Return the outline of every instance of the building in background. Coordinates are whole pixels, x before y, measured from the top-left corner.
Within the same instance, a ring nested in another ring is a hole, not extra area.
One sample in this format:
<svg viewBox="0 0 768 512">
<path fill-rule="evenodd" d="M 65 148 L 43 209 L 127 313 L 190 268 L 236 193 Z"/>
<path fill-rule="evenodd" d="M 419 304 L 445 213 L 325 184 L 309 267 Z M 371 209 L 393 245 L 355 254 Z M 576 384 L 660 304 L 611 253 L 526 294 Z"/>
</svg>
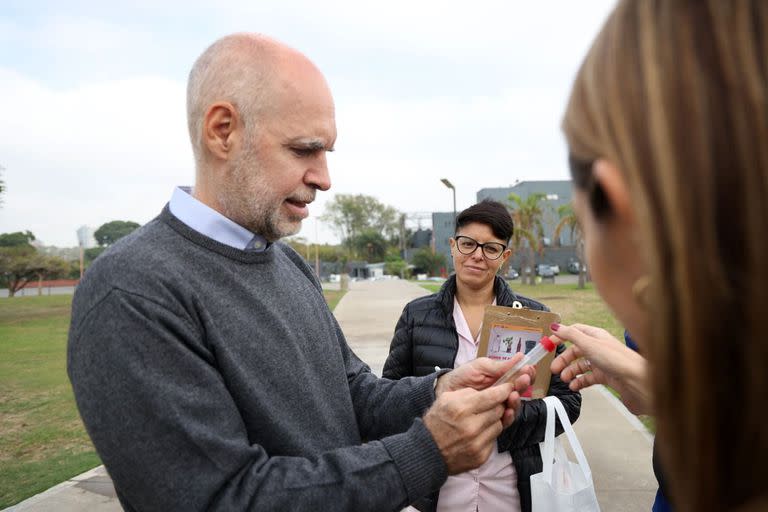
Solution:
<svg viewBox="0 0 768 512">
<path fill-rule="evenodd" d="M 401 258 L 410 264 L 412 261 L 415 252 L 425 247 L 432 247 L 433 232 L 432 229 L 425 229 L 420 227 L 411 234 L 407 241 L 406 246 L 401 253 Z"/>
<path fill-rule="evenodd" d="M 384 262 L 376 263 L 370 263 L 366 261 L 350 261 L 346 265 L 350 278 L 357 279 L 371 279 L 375 280 L 384 278 L 384 268 L 385 264 Z"/>
<path fill-rule="evenodd" d="M 573 237 L 569 230 L 563 230 L 559 240 L 553 240 L 554 232 L 560 220 L 557 208 L 571 203 L 572 183 L 568 180 L 557 180 L 555 181 L 523 181 L 509 187 L 495 188 L 484 188 L 478 191 L 476 196 L 478 202 L 484 199 L 492 199 L 510 205 L 509 194 L 514 193 L 524 200 L 530 195 L 536 193 L 543 194 L 544 198 L 540 203 L 542 208 L 543 240 L 544 249 L 542 254 L 537 254 L 535 258 L 537 263 L 557 264 L 563 272 L 576 256 Z M 514 254 L 510 265 L 518 270 L 522 267 L 523 254 Z"/>
<path fill-rule="evenodd" d="M 446 272 L 449 274 L 454 271 L 452 258 L 450 252 L 450 238 L 454 236 L 454 223 L 455 221 L 453 212 L 432 212 L 433 247 L 434 251 L 445 256 L 447 265 Z"/>
<path fill-rule="evenodd" d="M 410 242 L 409 246 L 412 248 L 417 249 L 425 247 L 430 247 L 432 242 L 432 229 L 427 229 L 420 228 L 413 232 L 410 238 Z"/>
<path fill-rule="evenodd" d="M 567 180 L 559 180 L 555 181 L 522 181 L 510 187 L 500 188 L 485 188 L 478 191 L 476 196 L 478 203 L 484 199 L 492 199 L 507 204 L 512 204 L 509 198 L 510 193 L 514 193 L 524 200 L 532 194 L 539 193 L 544 195 L 544 199 L 540 202 L 543 211 L 544 237 L 545 246 L 570 246 L 574 243 L 569 232 L 563 232 L 559 242 L 552 240 L 555 229 L 560 220 L 558 208 L 571 202 L 571 182 Z"/>
</svg>

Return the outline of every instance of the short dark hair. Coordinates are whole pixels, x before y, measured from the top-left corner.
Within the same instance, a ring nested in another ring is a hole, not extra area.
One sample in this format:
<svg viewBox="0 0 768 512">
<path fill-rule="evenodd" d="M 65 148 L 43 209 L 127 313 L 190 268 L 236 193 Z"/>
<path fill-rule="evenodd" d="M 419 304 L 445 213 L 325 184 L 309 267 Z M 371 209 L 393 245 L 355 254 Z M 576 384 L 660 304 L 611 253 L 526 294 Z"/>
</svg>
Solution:
<svg viewBox="0 0 768 512">
<path fill-rule="evenodd" d="M 507 243 L 513 234 L 513 221 L 506 206 L 499 202 L 490 199 L 486 199 L 460 212 L 457 216 L 455 222 L 455 235 L 463 227 L 471 223 L 478 223 L 486 225 L 492 229 L 493 235 Z"/>
</svg>

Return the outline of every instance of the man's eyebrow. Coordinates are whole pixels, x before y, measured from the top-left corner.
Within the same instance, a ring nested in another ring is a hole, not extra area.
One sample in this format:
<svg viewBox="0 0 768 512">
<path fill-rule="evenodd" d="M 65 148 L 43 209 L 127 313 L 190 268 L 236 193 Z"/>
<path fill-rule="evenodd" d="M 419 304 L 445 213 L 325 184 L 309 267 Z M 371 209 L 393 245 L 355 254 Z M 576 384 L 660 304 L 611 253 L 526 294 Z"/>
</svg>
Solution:
<svg viewBox="0 0 768 512">
<path fill-rule="evenodd" d="M 325 142 L 319 139 L 295 139 L 289 142 L 289 146 L 298 147 L 304 149 L 316 151 L 324 150 L 330 152 L 334 151 L 333 145 L 327 148 Z"/>
</svg>

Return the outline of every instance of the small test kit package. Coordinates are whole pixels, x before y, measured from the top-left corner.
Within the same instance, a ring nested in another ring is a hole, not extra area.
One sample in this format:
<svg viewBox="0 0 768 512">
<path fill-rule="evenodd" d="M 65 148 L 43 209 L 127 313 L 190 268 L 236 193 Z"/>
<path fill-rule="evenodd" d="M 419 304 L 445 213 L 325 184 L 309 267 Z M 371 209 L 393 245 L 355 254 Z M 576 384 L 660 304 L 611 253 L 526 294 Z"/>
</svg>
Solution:
<svg viewBox="0 0 768 512">
<path fill-rule="evenodd" d="M 560 315 L 550 312 L 500 306 L 486 306 L 485 310 L 477 356 L 500 360 L 507 360 L 515 356 L 518 352 L 527 353 L 539 344 L 542 337 L 551 335 L 550 324 L 560 322 Z M 521 397 L 526 398 L 541 398 L 546 397 L 551 375 L 550 365 L 555 356 L 554 352 L 548 352 L 536 365 L 536 378 L 534 383 Z"/>
</svg>

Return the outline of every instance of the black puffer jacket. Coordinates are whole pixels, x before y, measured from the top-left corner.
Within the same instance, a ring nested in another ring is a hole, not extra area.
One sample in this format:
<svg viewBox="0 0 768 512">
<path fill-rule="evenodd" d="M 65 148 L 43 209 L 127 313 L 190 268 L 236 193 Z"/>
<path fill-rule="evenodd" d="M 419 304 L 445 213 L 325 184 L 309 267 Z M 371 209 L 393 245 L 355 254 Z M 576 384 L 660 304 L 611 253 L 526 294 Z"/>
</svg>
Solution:
<svg viewBox="0 0 768 512">
<path fill-rule="evenodd" d="M 435 372 L 435 366 L 442 368 L 453 368 L 458 348 L 458 336 L 453 318 L 454 299 L 456 291 L 455 274 L 447 280 L 439 292 L 413 300 L 405 307 L 396 327 L 389 354 L 383 370 L 383 377 L 397 379 L 408 376 L 422 376 Z M 509 450 L 516 470 L 522 511 L 527 512 L 531 511 L 530 475 L 543 471 L 538 443 L 543 442 L 546 422 L 546 407 L 542 400 L 524 401 L 515 422 L 498 437 L 499 452 Z M 580 414 L 581 394 L 571 391 L 558 375 L 551 375 L 548 395 L 557 396 L 562 402 L 571 422 L 575 422 Z M 549 311 L 547 307 L 537 301 L 515 294 L 501 277 L 496 277 L 494 288 L 497 305 Z M 418 501 L 412 505 L 422 511 L 432 511 L 436 509 L 438 493 Z M 562 432 L 562 427 L 556 422 L 557 435 Z M 564 347 L 559 345 L 558 353 L 563 351 Z"/>
</svg>

